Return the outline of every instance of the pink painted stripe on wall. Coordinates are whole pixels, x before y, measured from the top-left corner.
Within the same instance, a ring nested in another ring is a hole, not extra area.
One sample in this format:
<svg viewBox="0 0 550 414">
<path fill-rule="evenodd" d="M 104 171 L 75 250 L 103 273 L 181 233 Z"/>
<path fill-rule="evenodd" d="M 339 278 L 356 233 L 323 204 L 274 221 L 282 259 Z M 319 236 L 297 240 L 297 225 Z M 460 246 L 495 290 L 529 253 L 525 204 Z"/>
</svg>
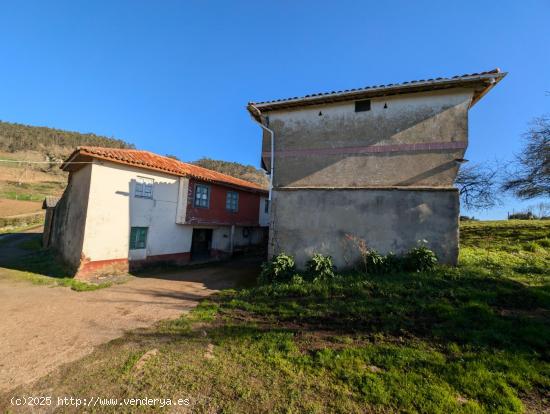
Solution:
<svg viewBox="0 0 550 414">
<path fill-rule="evenodd" d="M 433 142 L 427 143 L 405 144 L 378 145 L 351 147 L 333 148 L 303 149 L 285 150 L 275 151 L 276 156 L 311 156 L 322 155 L 345 154 L 378 153 L 406 152 L 438 150 L 453 149 L 465 149 L 468 143 L 461 141 L 454 142 Z M 266 157 L 270 157 L 270 151 L 261 153 Z"/>
</svg>

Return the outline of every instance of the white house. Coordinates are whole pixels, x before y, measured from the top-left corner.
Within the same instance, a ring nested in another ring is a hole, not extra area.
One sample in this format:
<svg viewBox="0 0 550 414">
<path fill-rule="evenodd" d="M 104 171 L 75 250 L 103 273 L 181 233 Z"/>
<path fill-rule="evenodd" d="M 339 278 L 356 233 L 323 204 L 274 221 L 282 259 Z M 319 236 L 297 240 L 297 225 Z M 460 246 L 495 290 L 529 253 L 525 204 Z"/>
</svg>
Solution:
<svg viewBox="0 0 550 414">
<path fill-rule="evenodd" d="M 68 185 L 53 214 L 48 244 L 74 269 L 77 276 L 83 278 L 99 273 L 132 269 L 154 262 L 171 262 L 179 264 L 206 260 L 231 255 L 235 249 L 261 244 L 264 240 L 268 216 L 267 192 L 257 184 L 141 150 L 92 147 L 78 147 L 60 168 L 70 173 Z"/>
</svg>

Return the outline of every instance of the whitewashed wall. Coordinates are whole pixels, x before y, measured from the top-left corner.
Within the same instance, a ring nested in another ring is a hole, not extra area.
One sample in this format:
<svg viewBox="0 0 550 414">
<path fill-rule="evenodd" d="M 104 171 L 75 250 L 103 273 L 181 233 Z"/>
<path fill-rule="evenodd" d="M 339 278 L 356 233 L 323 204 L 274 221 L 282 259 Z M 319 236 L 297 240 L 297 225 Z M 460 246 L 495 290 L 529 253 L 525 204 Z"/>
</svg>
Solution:
<svg viewBox="0 0 550 414">
<path fill-rule="evenodd" d="M 91 261 L 125 258 L 143 259 L 147 256 L 187 252 L 191 251 L 192 227 L 176 224 L 176 216 L 182 214 L 181 207 L 178 212 L 178 200 L 180 188 L 187 188 L 187 183 L 180 184 L 178 177 L 103 161 L 95 161 L 92 168 L 89 203 L 83 247 L 83 254 Z M 147 248 L 142 250 L 129 250 L 129 232 L 132 226 L 149 227 Z M 139 176 L 154 179 L 153 199 L 139 198 L 134 196 L 135 181 Z"/>
</svg>

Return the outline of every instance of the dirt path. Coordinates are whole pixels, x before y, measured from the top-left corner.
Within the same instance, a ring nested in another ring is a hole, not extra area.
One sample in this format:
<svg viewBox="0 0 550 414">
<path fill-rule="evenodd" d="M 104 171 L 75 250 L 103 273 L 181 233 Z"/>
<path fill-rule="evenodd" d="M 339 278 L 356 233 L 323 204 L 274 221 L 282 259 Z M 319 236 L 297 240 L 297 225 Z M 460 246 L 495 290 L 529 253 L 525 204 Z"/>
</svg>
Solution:
<svg viewBox="0 0 550 414">
<path fill-rule="evenodd" d="M 194 307 L 199 300 L 219 289 L 230 287 L 240 278 L 249 277 L 257 272 L 257 262 L 242 260 L 237 262 L 198 269 L 193 269 L 172 273 L 154 274 L 149 277 L 135 277 L 127 283 L 91 292 L 74 292 L 67 288 L 38 286 L 25 282 L 15 282 L 0 268 L 0 380 L 0 391 L 5 391 L 39 378 L 64 363 L 78 359 L 91 352 L 95 346 L 121 336 L 127 330 L 149 326 L 162 319 L 175 318 Z"/>
</svg>

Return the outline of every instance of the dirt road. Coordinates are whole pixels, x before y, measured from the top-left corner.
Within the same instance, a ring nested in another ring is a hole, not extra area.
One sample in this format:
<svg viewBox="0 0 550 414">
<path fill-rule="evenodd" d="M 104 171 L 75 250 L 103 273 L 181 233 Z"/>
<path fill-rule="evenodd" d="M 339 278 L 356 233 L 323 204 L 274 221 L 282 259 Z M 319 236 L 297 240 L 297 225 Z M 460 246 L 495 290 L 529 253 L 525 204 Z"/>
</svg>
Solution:
<svg viewBox="0 0 550 414">
<path fill-rule="evenodd" d="M 190 269 L 172 273 L 152 274 L 147 277 L 133 277 L 128 283 L 90 292 L 76 292 L 66 288 L 33 285 L 27 282 L 16 282 L 9 278 L 6 271 L 0 268 L 0 373 L 0 391 L 5 391 L 39 378 L 64 363 L 78 359 L 91 352 L 95 346 L 121 336 L 127 330 L 148 326 L 162 319 L 175 318 L 194 307 L 199 300 L 219 289 L 231 287 L 237 279 L 257 274 L 257 263 L 253 261 L 241 261 L 197 269 Z"/>
</svg>

